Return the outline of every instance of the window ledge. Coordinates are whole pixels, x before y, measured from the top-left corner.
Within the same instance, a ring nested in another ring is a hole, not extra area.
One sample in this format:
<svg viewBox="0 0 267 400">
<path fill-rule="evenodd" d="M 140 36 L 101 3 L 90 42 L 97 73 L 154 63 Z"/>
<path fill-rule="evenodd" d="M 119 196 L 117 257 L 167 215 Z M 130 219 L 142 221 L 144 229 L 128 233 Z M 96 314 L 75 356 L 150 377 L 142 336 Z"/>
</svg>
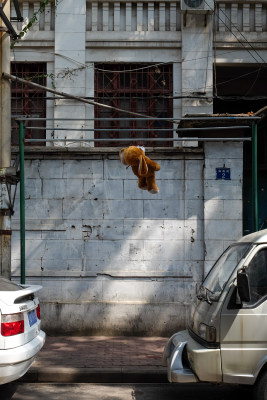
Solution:
<svg viewBox="0 0 267 400">
<path fill-rule="evenodd" d="M 73 158 L 80 158 L 111 159 L 118 159 L 118 155 L 121 147 L 114 147 L 110 148 L 103 147 L 99 148 L 91 147 L 84 148 L 78 147 L 74 148 L 56 147 L 41 147 L 33 146 L 31 147 L 25 147 L 24 155 L 26 159 L 60 159 L 64 158 L 68 159 Z M 149 154 L 153 154 L 154 158 L 177 158 L 183 158 L 183 155 L 190 154 L 190 155 L 194 154 L 201 157 L 203 154 L 203 148 L 189 147 L 184 148 L 180 147 L 164 147 L 158 148 L 146 147 L 146 153 L 149 157 Z M 19 152 L 18 146 L 12 146 L 12 155 L 16 156 Z"/>
</svg>

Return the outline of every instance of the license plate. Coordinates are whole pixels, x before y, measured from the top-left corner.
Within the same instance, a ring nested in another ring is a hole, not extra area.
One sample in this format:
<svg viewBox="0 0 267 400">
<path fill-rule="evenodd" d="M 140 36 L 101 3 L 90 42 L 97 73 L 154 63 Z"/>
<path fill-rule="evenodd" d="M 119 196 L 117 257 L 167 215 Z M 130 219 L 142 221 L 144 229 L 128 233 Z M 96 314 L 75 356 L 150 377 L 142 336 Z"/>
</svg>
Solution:
<svg viewBox="0 0 267 400">
<path fill-rule="evenodd" d="M 37 311 L 33 310 L 29 312 L 28 313 L 28 318 L 30 327 L 34 325 L 36 322 L 37 324 L 37 319 L 36 312 Z"/>
</svg>

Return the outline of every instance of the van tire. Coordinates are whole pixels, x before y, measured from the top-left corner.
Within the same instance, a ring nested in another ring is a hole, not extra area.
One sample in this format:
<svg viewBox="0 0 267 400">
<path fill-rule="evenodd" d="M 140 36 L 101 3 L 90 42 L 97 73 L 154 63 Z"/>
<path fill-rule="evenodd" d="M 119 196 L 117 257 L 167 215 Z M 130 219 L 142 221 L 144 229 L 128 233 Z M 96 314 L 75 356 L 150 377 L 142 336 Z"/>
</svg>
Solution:
<svg viewBox="0 0 267 400">
<path fill-rule="evenodd" d="M 265 371 L 261 373 L 256 382 L 254 386 L 253 396 L 253 400 L 267 400 L 267 370 L 265 370 Z"/>
</svg>

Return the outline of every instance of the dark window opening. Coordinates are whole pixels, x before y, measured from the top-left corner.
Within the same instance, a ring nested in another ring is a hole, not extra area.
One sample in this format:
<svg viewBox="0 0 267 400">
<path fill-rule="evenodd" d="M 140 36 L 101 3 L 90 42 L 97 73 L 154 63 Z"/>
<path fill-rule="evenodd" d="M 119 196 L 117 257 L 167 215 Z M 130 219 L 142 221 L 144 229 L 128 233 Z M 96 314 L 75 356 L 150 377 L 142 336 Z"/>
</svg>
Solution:
<svg viewBox="0 0 267 400">
<path fill-rule="evenodd" d="M 226 66 L 216 67 L 214 87 L 214 96 L 217 92 L 218 98 L 214 98 L 214 113 L 229 113 L 233 114 L 255 112 L 266 106 L 267 106 L 267 95 L 266 91 L 267 75 L 267 69 L 257 66 L 243 66 L 239 64 L 234 66 Z M 267 228 L 267 136 L 265 133 L 267 128 L 267 122 L 263 122 L 258 127 L 258 184 L 259 216 L 259 228 Z M 252 206 L 253 202 L 251 189 L 252 185 L 251 172 L 252 166 L 251 153 L 252 155 L 251 142 L 244 142 L 243 162 L 243 173 L 244 177 L 243 190 L 243 233 L 247 234 L 252 232 Z"/>
<path fill-rule="evenodd" d="M 12 145 L 18 145 L 19 141 L 19 127 L 15 119 L 18 116 L 37 118 L 46 118 L 46 92 L 42 89 L 36 88 L 31 86 L 26 83 L 12 82 L 11 89 L 11 112 L 12 116 L 11 123 L 11 139 Z M 46 63 L 11 63 L 11 73 L 17 77 L 37 83 L 46 87 Z M 44 129 L 31 129 L 31 127 L 46 127 L 45 121 L 25 121 L 25 138 L 30 139 L 45 139 L 46 135 Z M 44 145 L 44 142 L 38 142 L 37 145 Z M 26 145 L 33 144 L 25 142 Z"/>
<path fill-rule="evenodd" d="M 242 66 L 239 65 L 234 67 L 216 67 L 216 82 L 214 82 L 215 95 L 217 89 L 217 94 L 219 98 L 214 98 L 214 113 L 228 113 L 233 114 L 255 112 L 264 107 L 267 106 L 267 95 L 266 91 L 267 75 L 267 69 L 256 66 L 252 67 Z M 258 146 L 258 162 L 260 167 L 267 169 L 267 139 L 266 135 L 259 135 Z M 248 167 L 251 161 L 251 143 L 245 141 L 244 146 L 244 153 L 245 167 Z M 263 126 L 259 126 L 260 130 L 262 130 Z"/>
<path fill-rule="evenodd" d="M 173 86 L 172 82 L 173 76 L 171 64 L 152 66 L 141 64 L 97 64 L 95 72 L 95 95 L 96 101 L 106 105 L 121 109 L 126 110 L 147 116 L 161 118 L 173 118 Z M 173 137 L 172 126 L 172 122 L 161 120 L 140 120 L 141 117 L 128 114 L 124 112 L 99 106 L 95 106 L 95 118 L 100 119 L 95 121 L 95 138 L 107 139 L 104 141 L 96 141 L 94 146 L 103 147 L 138 145 L 163 147 L 173 146 L 172 141 L 142 141 L 141 138 L 159 138 L 164 139 Z M 132 138 L 131 142 L 119 141 L 123 138 Z"/>
</svg>

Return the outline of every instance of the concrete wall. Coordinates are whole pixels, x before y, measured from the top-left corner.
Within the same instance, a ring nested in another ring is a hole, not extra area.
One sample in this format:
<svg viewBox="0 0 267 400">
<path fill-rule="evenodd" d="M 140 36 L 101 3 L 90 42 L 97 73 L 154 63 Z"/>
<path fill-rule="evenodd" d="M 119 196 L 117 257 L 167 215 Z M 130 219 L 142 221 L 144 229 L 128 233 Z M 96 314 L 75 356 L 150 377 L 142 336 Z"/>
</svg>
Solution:
<svg viewBox="0 0 267 400">
<path fill-rule="evenodd" d="M 203 183 L 204 187 L 204 236 L 205 256 L 204 275 L 206 275 L 217 258 L 233 241 L 242 236 L 242 228 L 243 206 L 242 198 L 243 176 L 243 145 L 240 143 L 205 143 L 205 158 L 204 179 Z M 222 167 L 230 168 L 231 172 L 231 180 L 216 180 L 216 168 Z"/>
<path fill-rule="evenodd" d="M 26 198 L 26 282 L 42 284 L 43 288 L 40 294 L 44 330 L 51 333 L 152 334 L 168 334 L 185 326 L 188 309 L 194 296 L 196 283 L 201 281 L 204 271 L 204 259 L 208 260 L 206 269 L 228 243 L 241 235 L 241 220 L 233 210 L 241 208 L 242 168 L 242 150 L 240 145 L 230 145 L 207 144 L 204 150 L 158 150 L 147 154 L 162 165 L 156 179 L 161 193 L 153 195 L 139 189 L 131 169 L 127 169 L 119 162 L 117 149 L 101 152 L 97 149 L 58 151 L 55 159 L 54 151 L 44 150 L 42 154 L 28 148 L 25 155 Z M 13 219 L 12 254 L 12 278 L 18 278 L 20 274 L 19 227 L 19 204 L 17 195 L 15 215 Z M 226 182 L 215 180 L 215 167 L 223 164 L 233 168 L 233 180 Z M 231 209 L 231 216 L 226 211 Z"/>
<path fill-rule="evenodd" d="M 153 196 L 138 189 L 135 176 L 118 161 L 118 149 L 95 149 L 92 142 L 85 149 L 84 143 L 52 142 L 42 149 L 26 149 L 25 157 L 26 193 L 26 282 L 43 284 L 41 295 L 43 328 L 50 333 L 125 334 L 167 335 L 185 327 L 189 307 L 195 294 L 196 283 L 201 281 L 223 249 L 242 235 L 242 143 L 211 143 L 183 142 L 184 148 L 176 147 L 182 143 L 174 141 L 174 149 L 153 149 L 147 154 L 162 166 L 156 177 L 161 192 Z M 212 17 L 187 15 L 186 21 L 181 18 L 180 3 L 167 0 L 163 2 L 97 2 L 64 0 L 59 2 L 56 11 L 49 6 L 34 26 L 16 46 L 11 55 L 16 62 L 47 62 L 47 85 L 80 96 L 94 97 L 94 65 L 101 62 L 128 63 L 154 63 L 169 62 L 173 64 L 173 117 L 178 119 L 186 113 L 212 113 L 213 58 L 214 38 Z M 47 122 L 47 138 L 94 138 L 93 125 L 94 107 L 63 99 L 47 100 L 47 118 L 79 118 L 79 121 Z M 216 59 L 219 64 L 238 62 L 255 63 L 255 59 L 235 42 L 219 19 L 215 17 L 216 41 Z M 12 220 L 12 279 L 20 279 L 19 228 L 19 207 L 17 194 L 15 215 Z M 250 36 L 255 46 L 261 46 L 264 33 L 257 14 L 251 27 Z M 233 21 L 243 13 L 248 21 L 248 9 L 237 8 L 226 0 L 225 9 Z M 216 180 L 216 168 L 224 166 L 231 168 L 231 181 Z M 32 15 L 39 2 L 22 1 L 25 20 Z M 206 99 L 180 98 L 196 92 L 205 94 Z M 63 130 L 71 127 L 92 129 L 88 132 Z M 249 21 L 253 21 L 254 9 L 250 13 Z M 17 23 L 19 31 L 24 23 Z"/>
</svg>

